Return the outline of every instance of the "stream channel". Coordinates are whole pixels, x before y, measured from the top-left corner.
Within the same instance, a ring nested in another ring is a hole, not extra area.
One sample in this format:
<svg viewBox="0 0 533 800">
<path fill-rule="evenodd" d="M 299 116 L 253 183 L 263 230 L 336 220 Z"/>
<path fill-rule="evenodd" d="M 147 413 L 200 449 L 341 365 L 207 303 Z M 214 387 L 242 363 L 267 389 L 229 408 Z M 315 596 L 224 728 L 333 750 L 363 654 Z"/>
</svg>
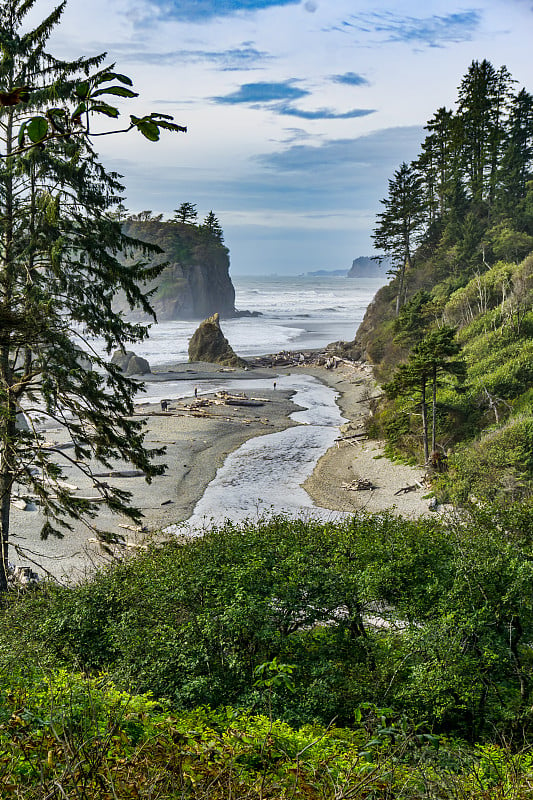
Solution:
<svg viewBox="0 0 533 800">
<path fill-rule="evenodd" d="M 337 516 L 335 512 L 317 507 L 301 485 L 312 472 L 318 460 L 334 443 L 339 433 L 339 426 L 345 421 L 335 402 L 336 392 L 310 375 L 297 375 L 277 376 L 278 389 L 293 391 L 292 401 L 303 409 L 292 413 L 289 417 L 300 424 L 282 431 L 250 439 L 228 456 L 198 502 L 191 517 L 184 523 L 167 527 L 166 532 L 197 534 L 214 524 L 222 524 L 227 520 L 238 522 L 247 519 L 257 519 L 265 515 L 285 513 L 294 516 L 305 516 L 327 520 Z M 197 383 L 203 394 L 220 388 L 259 392 L 272 386 L 272 380 L 226 382 L 219 388 L 214 381 Z M 180 398 L 194 393 L 194 386 L 187 387 L 180 381 Z M 164 395 L 170 398 L 172 390 L 166 382 Z"/>
</svg>

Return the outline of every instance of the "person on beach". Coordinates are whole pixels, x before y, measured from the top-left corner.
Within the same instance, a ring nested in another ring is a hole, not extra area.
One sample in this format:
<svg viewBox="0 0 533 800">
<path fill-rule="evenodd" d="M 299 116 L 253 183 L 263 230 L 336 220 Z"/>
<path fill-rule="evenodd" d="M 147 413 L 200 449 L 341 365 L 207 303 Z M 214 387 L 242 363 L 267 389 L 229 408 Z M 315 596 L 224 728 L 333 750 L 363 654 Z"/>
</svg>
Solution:
<svg viewBox="0 0 533 800">
<path fill-rule="evenodd" d="M 197 398 L 198 396 L 198 387 L 195 387 L 194 392 L 194 397 Z"/>
<path fill-rule="evenodd" d="M 168 401 L 163 399 L 162 401 L 161 399 L 161 410 L 164 412 L 166 412 L 168 408 Z"/>
</svg>

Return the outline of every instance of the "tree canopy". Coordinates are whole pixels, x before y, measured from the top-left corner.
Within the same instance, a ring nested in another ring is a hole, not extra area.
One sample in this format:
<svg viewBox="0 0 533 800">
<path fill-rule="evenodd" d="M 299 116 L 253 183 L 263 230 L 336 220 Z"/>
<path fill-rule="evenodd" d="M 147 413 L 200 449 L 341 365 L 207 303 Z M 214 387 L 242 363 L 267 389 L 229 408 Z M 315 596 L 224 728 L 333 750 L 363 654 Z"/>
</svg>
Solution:
<svg viewBox="0 0 533 800">
<path fill-rule="evenodd" d="M 121 289 L 131 306 L 152 313 L 141 284 L 155 273 L 141 260 L 127 267 L 117 257 L 120 252 L 137 247 L 147 253 L 151 248 L 124 235 L 114 209 L 120 210 L 122 186 L 119 175 L 103 168 L 91 143 L 106 132 L 92 129 L 95 116 L 117 120 L 120 112 L 108 100 L 134 97 L 129 78 L 104 65 L 104 55 L 64 62 L 46 52 L 46 44 L 66 5 L 62 2 L 36 26 L 28 29 L 26 20 L 37 0 L 7 0 L 0 4 L 2 58 L 0 62 L 0 144 L 0 521 L 3 554 L 0 560 L 0 590 L 5 588 L 10 538 L 10 504 L 14 493 L 38 503 L 44 515 L 43 538 L 62 535 L 76 517 L 92 526 L 96 503 L 78 497 L 60 480 L 67 463 L 92 476 L 91 463 L 109 466 L 115 458 L 130 461 L 150 479 L 162 469 L 150 460 L 158 451 L 145 449 L 142 426 L 131 417 L 137 385 L 91 348 L 90 340 L 95 334 L 104 338 L 107 352 L 146 337 L 147 328 L 131 323 L 113 310 L 113 295 Z M 130 122 L 122 131 L 137 129 L 149 140 L 157 141 L 161 130 L 184 131 L 168 115 L 152 114 L 142 117 L 130 116 Z M 94 478 L 95 499 L 103 499 L 111 509 L 138 519 L 140 513 L 129 505 L 129 495 Z M 60 451 L 45 444 L 44 426 L 51 422 L 65 429 L 73 451 Z"/>
</svg>

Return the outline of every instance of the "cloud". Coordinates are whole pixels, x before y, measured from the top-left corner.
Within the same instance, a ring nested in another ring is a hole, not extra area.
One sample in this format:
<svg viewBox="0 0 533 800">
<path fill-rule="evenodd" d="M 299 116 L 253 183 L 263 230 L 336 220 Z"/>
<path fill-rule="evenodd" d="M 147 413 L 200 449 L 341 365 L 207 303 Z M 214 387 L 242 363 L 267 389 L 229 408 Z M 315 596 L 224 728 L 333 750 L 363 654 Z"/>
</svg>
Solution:
<svg viewBox="0 0 533 800">
<path fill-rule="evenodd" d="M 344 112 L 337 112 L 329 108 L 323 108 L 315 110 L 302 110 L 295 107 L 292 102 L 311 95 L 309 91 L 295 86 L 296 79 L 291 79 L 283 82 L 272 82 L 246 83 L 230 94 L 211 98 L 218 103 L 235 105 L 240 104 L 247 104 L 254 108 L 268 108 L 279 115 L 295 117 L 300 119 L 313 120 L 351 119 L 375 113 L 375 109 L 354 109 Z"/>
<path fill-rule="evenodd" d="M 351 72 L 347 72 L 345 73 L 331 76 L 331 80 L 336 83 L 347 85 L 356 86 L 369 86 L 369 81 L 365 78 L 357 73 Z"/>
<path fill-rule="evenodd" d="M 351 119 L 366 116 L 375 113 L 375 109 L 355 109 L 345 112 L 338 113 L 329 108 L 324 108 L 313 111 L 307 111 L 298 109 L 288 104 L 281 104 L 273 107 L 273 110 L 282 115 L 295 117 L 310 120 L 320 120 Z"/>
<path fill-rule="evenodd" d="M 327 141 L 317 145 L 295 144 L 280 152 L 265 154 L 256 157 L 256 161 L 270 172 L 283 174 L 298 173 L 297 186 L 307 176 L 312 176 L 313 181 L 321 182 L 325 180 L 328 186 L 332 182 L 341 184 L 348 183 L 353 184 L 355 175 L 358 186 L 368 178 L 373 181 L 376 175 L 389 177 L 402 160 L 408 161 L 416 157 L 424 136 L 424 129 L 418 125 L 383 129 L 354 139 L 339 139 Z"/>
<path fill-rule="evenodd" d="M 295 79 L 291 79 L 283 82 L 269 82 L 247 83 L 240 86 L 237 90 L 230 94 L 211 98 L 219 103 L 228 104 L 259 104 L 270 103 L 274 101 L 291 101 L 300 99 L 310 94 L 309 91 L 294 86 Z"/>
<path fill-rule="evenodd" d="M 191 50 L 183 49 L 165 52 L 145 51 L 139 49 L 131 50 L 123 57 L 123 61 L 131 63 L 141 63 L 159 65 L 170 65 L 183 62 L 192 63 L 210 62 L 223 71 L 241 71 L 254 69 L 262 62 L 271 58 L 265 51 L 260 51 L 251 46 L 242 45 L 242 46 L 220 51 L 212 50 Z"/>
<path fill-rule="evenodd" d="M 152 4 L 158 8 L 161 17 L 169 19 L 175 19 L 186 22 L 204 22 L 215 17 L 231 16 L 240 12 L 252 12 L 268 8 L 298 4 L 301 0 L 152 0 Z"/>
<path fill-rule="evenodd" d="M 471 40 L 481 23 L 481 15 L 479 11 L 471 10 L 441 16 L 437 15 L 423 18 L 396 15 L 392 12 L 373 12 L 365 14 L 352 15 L 334 29 L 346 32 L 352 29 L 368 34 L 378 34 L 382 40 L 394 43 L 398 42 L 436 47 L 440 47 L 450 43 L 458 43 Z"/>
</svg>

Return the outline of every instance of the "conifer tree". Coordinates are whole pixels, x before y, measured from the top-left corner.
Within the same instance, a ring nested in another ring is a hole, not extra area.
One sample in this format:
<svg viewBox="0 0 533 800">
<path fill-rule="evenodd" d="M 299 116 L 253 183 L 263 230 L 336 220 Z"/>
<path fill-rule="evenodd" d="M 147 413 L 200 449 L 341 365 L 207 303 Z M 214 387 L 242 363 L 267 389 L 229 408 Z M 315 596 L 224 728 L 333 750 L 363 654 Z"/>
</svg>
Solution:
<svg viewBox="0 0 533 800">
<path fill-rule="evenodd" d="M 396 304 L 396 314 L 397 316 L 404 299 L 404 287 L 406 270 L 412 269 L 413 253 L 426 217 L 421 179 L 414 165 L 403 162 L 389 182 L 389 193 L 387 198 L 381 201 L 386 210 L 377 216 L 378 221 L 373 233 L 373 239 L 377 249 L 383 251 L 391 256 L 392 262 L 391 272 L 398 277 L 398 286 Z"/>
<path fill-rule="evenodd" d="M 0 591 L 6 590 L 10 523 L 10 505 L 14 491 L 38 502 L 45 518 L 41 537 L 62 536 L 76 518 L 92 527 L 97 505 L 77 496 L 60 481 L 66 463 L 93 478 L 96 493 L 111 509 L 138 520 L 141 512 L 129 506 L 129 494 L 94 478 L 90 463 L 109 467 L 114 459 L 125 459 L 144 472 L 148 481 L 163 470 L 150 460 L 158 451 L 145 449 L 142 426 L 131 418 L 136 385 L 114 366 L 91 349 L 88 341 L 93 334 L 103 337 L 108 351 L 146 337 L 147 328 L 126 321 L 112 309 L 114 293 L 123 291 L 130 305 L 152 313 L 140 285 L 155 273 L 142 262 L 125 267 L 117 257 L 120 252 L 143 244 L 124 236 L 114 210 L 120 208 L 122 187 L 118 174 L 104 170 L 90 142 L 95 135 L 90 126 L 96 113 L 115 120 L 120 112 L 107 101 L 114 96 L 134 97 L 129 78 L 102 66 L 104 55 L 65 62 L 46 53 L 46 44 L 66 5 L 63 1 L 37 26 L 29 30 L 25 19 L 38 0 L 6 0 L 0 3 L 1 54 L 0 68 L 0 330 Z M 166 115 L 152 114 L 144 117 L 132 116 L 125 130 L 137 129 L 149 140 L 158 140 L 160 129 L 183 130 Z M 65 428 L 73 449 L 61 451 L 45 445 L 42 425 L 47 422 Z"/>
<path fill-rule="evenodd" d="M 206 216 L 203 223 L 203 228 L 220 243 L 223 243 L 223 230 L 218 219 L 215 215 L 212 209 Z"/>
<path fill-rule="evenodd" d="M 189 202 L 183 202 L 178 208 L 174 210 L 174 216 L 173 221 L 185 224 L 194 224 L 197 219 L 197 212 L 196 205 Z"/>
</svg>

